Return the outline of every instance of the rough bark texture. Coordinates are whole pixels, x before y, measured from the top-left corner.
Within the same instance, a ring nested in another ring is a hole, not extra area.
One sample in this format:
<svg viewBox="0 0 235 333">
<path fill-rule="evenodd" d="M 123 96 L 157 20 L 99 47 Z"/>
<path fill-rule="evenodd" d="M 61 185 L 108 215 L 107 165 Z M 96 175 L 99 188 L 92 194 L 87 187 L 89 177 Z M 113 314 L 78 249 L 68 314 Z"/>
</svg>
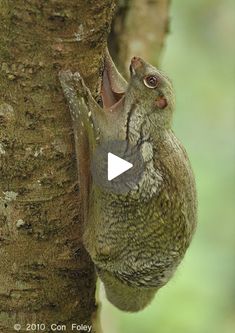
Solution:
<svg viewBox="0 0 235 333">
<path fill-rule="evenodd" d="M 163 47 L 166 34 L 169 29 L 169 10 L 170 0 L 119 0 L 119 4 L 117 12 L 113 21 L 111 33 L 109 39 L 109 43 L 111 47 L 112 55 L 124 75 L 126 75 L 130 60 L 133 55 L 141 56 L 146 60 L 152 62 L 155 66 L 159 65 L 161 54 Z"/>
<path fill-rule="evenodd" d="M 1 0 L 0 5 L 0 192 L 0 332 L 15 332 L 13 327 L 17 323 L 22 324 L 21 332 L 26 331 L 26 323 L 46 324 L 45 332 L 51 331 L 50 324 L 67 324 L 67 332 L 71 332 L 70 325 L 73 323 L 90 325 L 96 314 L 95 294 L 95 276 L 93 266 L 81 243 L 82 224 L 79 208 L 79 188 L 77 178 L 73 139 L 69 112 L 58 79 L 58 70 L 69 68 L 73 71 L 79 69 L 94 95 L 97 95 L 100 69 L 102 65 L 102 57 L 109 30 L 114 7 L 114 1 L 108 0 L 91 1 L 63 0 L 37 0 L 29 1 Z M 93 332 L 96 331 L 94 321 Z"/>
<path fill-rule="evenodd" d="M 70 332 L 72 323 L 93 325 L 93 332 L 97 332 L 96 326 L 95 281 L 94 268 L 81 243 L 82 226 L 77 179 L 74 144 L 69 112 L 58 79 L 58 70 L 68 68 L 74 71 L 79 70 L 94 96 L 98 95 L 100 70 L 102 66 L 102 57 L 108 35 L 114 8 L 114 0 L 87 1 L 83 0 L 35 0 L 29 1 L 1 0 L 0 5 L 0 189 L 0 332 L 6 333 L 15 332 L 14 327 L 16 323 L 22 325 L 21 332 L 26 331 L 26 323 L 46 324 L 45 332 L 51 332 L 51 324 L 67 324 L 66 332 Z M 117 57 L 118 62 L 126 67 L 131 56 L 137 53 L 145 58 L 149 58 L 151 54 L 160 54 L 167 25 L 168 1 L 153 1 L 129 0 L 119 7 L 112 34 L 112 48 Z"/>
</svg>

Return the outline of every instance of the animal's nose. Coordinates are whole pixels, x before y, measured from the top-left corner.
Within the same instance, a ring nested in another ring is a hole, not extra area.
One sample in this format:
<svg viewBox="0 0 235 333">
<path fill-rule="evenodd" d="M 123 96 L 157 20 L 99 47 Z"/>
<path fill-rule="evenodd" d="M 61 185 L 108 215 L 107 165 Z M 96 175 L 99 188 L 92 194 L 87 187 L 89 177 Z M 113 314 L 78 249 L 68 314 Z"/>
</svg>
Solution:
<svg viewBox="0 0 235 333">
<path fill-rule="evenodd" d="M 143 65 L 143 61 L 140 57 L 134 56 L 131 60 L 131 66 L 135 69 L 136 69 L 142 66 Z"/>
</svg>

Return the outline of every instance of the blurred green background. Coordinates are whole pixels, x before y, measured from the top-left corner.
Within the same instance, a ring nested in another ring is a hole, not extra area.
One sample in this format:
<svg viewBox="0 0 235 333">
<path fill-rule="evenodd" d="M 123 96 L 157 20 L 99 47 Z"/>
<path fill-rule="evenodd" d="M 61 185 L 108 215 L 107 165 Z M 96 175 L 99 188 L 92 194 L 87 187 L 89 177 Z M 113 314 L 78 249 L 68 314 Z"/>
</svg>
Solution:
<svg viewBox="0 0 235 333">
<path fill-rule="evenodd" d="M 162 67 L 173 81 L 176 90 L 177 106 L 174 118 L 174 130 L 185 146 L 190 157 L 196 177 L 199 206 L 198 228 L 193 241 L 183 261 L 172 280 L 158 292 L 152 304 L 145 310 L 136 314 L 124 313 L 116 309 L 106 301 L 102 301 L 102 324 L 104 333 L 235 333 L 235 188 L 235 49 L 235 1 L 199 0 L 171 1 L 171 32 L 167 39 L 162 61 Z"/>
</svg>

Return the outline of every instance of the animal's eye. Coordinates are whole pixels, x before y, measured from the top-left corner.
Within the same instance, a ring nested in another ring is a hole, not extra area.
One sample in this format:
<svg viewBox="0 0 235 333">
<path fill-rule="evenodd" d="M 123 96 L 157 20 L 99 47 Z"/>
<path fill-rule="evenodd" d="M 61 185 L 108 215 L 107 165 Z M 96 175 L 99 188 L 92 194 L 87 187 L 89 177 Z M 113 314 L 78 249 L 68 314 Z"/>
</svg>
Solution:
<svg viewBox="0 0 235 333">
<path fill-rule="evenodd" d="M 152 89 L 157 87 L 157 86 L 159 82 L 158 78 L 157 77 L 153 75 L 148 75 L 150 76 L 146 76 L 144 79 L 144 83 L 146 87 L 147 85 L 147 87 Z"/>
</svg>

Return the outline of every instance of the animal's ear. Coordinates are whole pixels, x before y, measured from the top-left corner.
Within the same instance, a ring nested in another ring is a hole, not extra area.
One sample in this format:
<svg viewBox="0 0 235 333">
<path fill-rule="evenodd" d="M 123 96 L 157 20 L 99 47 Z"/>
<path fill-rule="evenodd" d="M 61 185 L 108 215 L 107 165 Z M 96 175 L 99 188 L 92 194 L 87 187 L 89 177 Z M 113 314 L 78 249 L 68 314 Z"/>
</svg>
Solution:
<svg viewBox="0 0 235 333">
<path fill-rule="evenodd" d="M 161 109 L 165 109 L 167 107 L 168 103 L 168 102 L 165 96 L 159 96 L 155 101 L 155 106 L 156 104 L 157 108 Z"/>
</svg>

